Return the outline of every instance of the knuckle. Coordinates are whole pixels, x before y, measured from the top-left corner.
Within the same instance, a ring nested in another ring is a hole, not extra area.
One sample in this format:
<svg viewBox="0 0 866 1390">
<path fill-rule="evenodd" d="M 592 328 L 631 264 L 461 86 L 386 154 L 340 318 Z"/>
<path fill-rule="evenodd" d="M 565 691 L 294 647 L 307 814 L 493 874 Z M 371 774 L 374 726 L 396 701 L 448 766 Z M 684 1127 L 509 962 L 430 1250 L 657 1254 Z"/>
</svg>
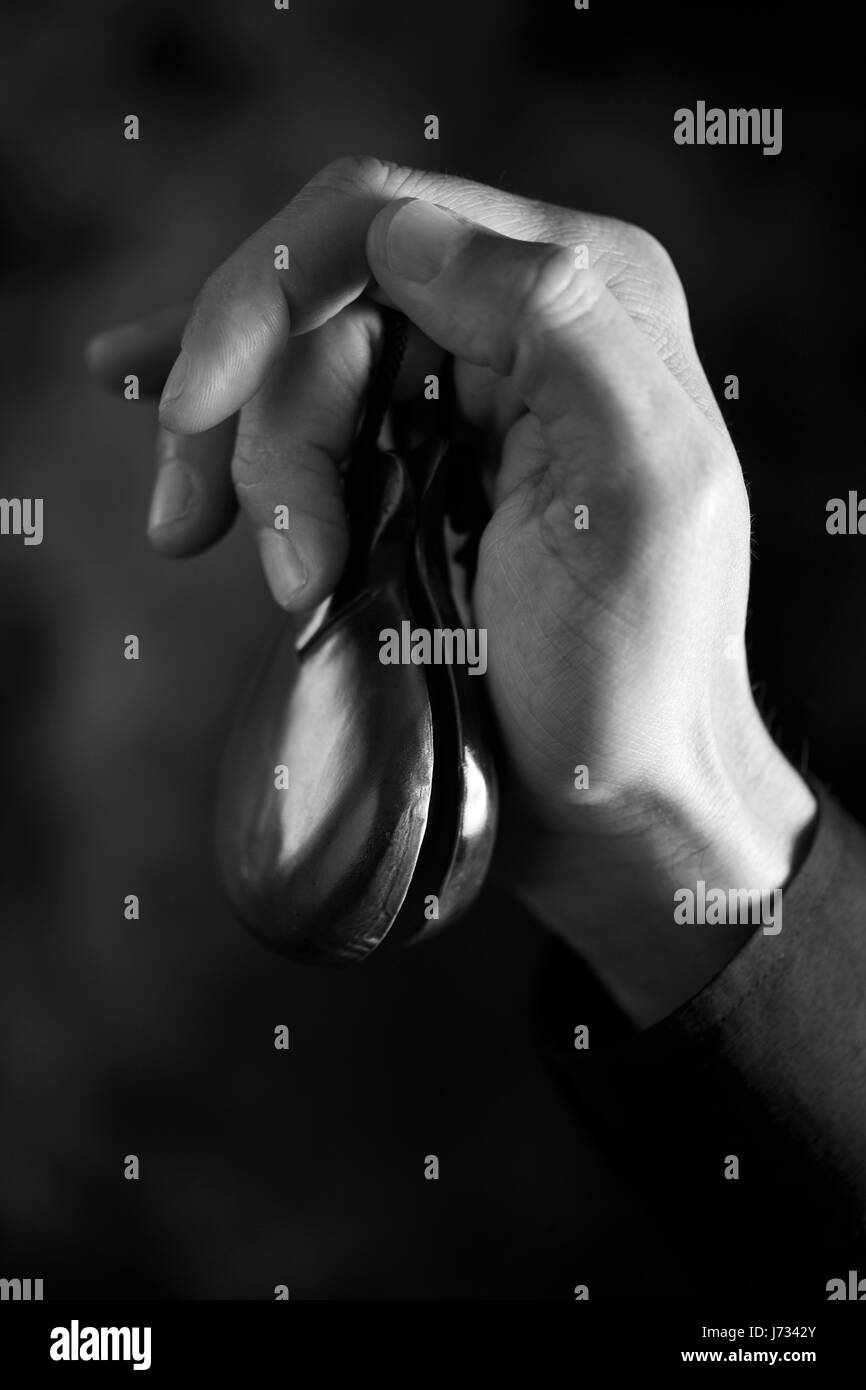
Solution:
<svg viewBox="0 0 866 1390">
<path fill-rule="evenodd" d="M 667 279 L 678 280 L 673 261 L 667 250 L 658 238 L 644 227 L 629 223 L 617 223 L 618 234 L 614 238 L 616 250 L 619 258 L 641 269 L 663 284 Z"/>
<path fill-rule="evenodd" d="M 673 260 L 664 245 L 648 232 L 641 231 L 641 240 L 645 262 L 650 269 L 660 298 L 664 300 L 672 317 L 688 319 L 687 301 L 683 286 Z"/>
<path fill-rule="evenodd" d="M 258 492 L 267 492 L 285 461 L 280 458 L 271 435 L 248 418 L 249 412 L 245 410 L 241 412 L 231 465 L 232 482 L 238 491 L 254 495 Z"/>
<path fill-rule="evenodd" d="M 748 497 L 736 454 L 730 446 L 725 447 L 712 431 L 703 429 L 686 450 L 677 467 L 662 468 L 660 459 L 650 472 L 658 503 L 675 519 L 679 531 L 700 547 L 724 538 L 733 543 L 744 534 L 748 535 L 750 524 Z M 667 459 L 672 455 L 664 448 Z"/>
<path fill-rule="evenodd" d="M 741 474 L 737 476 L 726 470 L 702 469 L 691 475 L 690 486 L 681 488 L 686 497 L 678 499 L 677 518 L 691 544 L 702 555 L 721 552 L 735 554 L 750 539 L 751 519 L 748 498 Z"/>
<path fill-rule="evenodd" d="M 638 317 L 642 315 L 648 320 L 654 315 L 658 319 L 680 324 L 688 321 L 687 301 L 679 276 L 671 256 L 663 245 L 653 234 L 638 226 L 623 224 L 621 233 L 612 249 L 609 283 L 611 290 L 624 300 L 632 313 Z"/>
<path fill-rule="evenodd" d="M 371 155 L 350 154 L 337 157 L 328 163 L 314 178 L 313 184 L 323 186 L 335 191 L 353 194 L 361 193 L 382 193 L 396 178 L 408 173 L 399 166 Z"/>
<path fill-rule="evenodd" d="M 577 269 L 573 253 L 563 247 L 550 245 L 533 247 L 526 260 L 523 276 L 517 286 L 518 304 L 522 316 L 529 319 L 559 314 L 565 302 L 580 305 L 592 300 L 597 278 L 592 271 Z"/>
<path fill-rule="evenodd" d="M 512 278 L 510 315 L 517 323 L 520 331 L 529 332 L 557 327 L 581 318 L 595 306 L 604 292 L 604 283 L 594 271 L 577 267 L 573 253 L 563 247 L 538 245 L 530 247 L 520 274 Z"/>
<path fill-rule="evenodd" d="M 633 224 L 629 224 L 629 235 L 633 248 L 634 257 L 662 278 L 666 275 L 676 275 L 671 257 L 661 242 L 650 232 L 644 228 Z"/>
<path fill-rule="evenodd" d="M 495 190 L 464 181 L 447 174 L 427 171 L 369 155 L 344 155 L 333 160 L 320 171 L 299 195 L 303 199 L 310 191 L 315 197 L 323 192 L 388 199 L 407 197 L 423 198 L 456 207 L 463 201 L 470 201 L 474 207 L 495 209 L 502 201 Z"/>
<path fill-rule="evenodd" d="M 592 315 L 606 291 L 605 283 L 594 271 L 577 267 L 572 252 L 562 247 L 539 246 L 531 249 L 521 275 L 514 276 L 505 317 L 515 326 L 510 333 L 503 335 L 503 346 L 510 344 L 511 360 L 496 365 L 497 369 L 513 375 L 518 390 L 529 390 L 542 360 L 538 350 L 540 341 L 566 327 L 573 331 Z"/>
</svg>

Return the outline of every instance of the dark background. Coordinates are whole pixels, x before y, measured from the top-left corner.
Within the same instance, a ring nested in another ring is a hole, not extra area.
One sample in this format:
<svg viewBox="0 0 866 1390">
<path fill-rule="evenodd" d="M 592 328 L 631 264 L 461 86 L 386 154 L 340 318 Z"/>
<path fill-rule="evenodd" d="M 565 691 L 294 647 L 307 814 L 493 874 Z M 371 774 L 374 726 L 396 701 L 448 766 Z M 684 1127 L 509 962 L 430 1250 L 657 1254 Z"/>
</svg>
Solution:
<svg viewBox="0 0 866 1390">
<path fill-rule="evenodd" d="M 6 11 L 0 58 L 2 496 L 45 498 L 43 546 L 0 538 L 0 869 L 0 1276 L 44 1277 L 47 1295 L 270 1298 L 280 1282 L 297 1298 L 568 1298 L 592 1248 L 596 1296 L 627 1294 L 647 1261 L 669 1263 L 669 1292 L 690 1294 L 687 1252 L 667 1249 L 665 1212 L 644 1216 L 572 1123 L 537 1055 L 528 1013 L 547 946 L 540 932 L 492 888 L 472 918 L 426 949 L 346 973 L 317 973 L 272 958 L 241 932 L 217 886 L 210 851 L 212 797 L 221 746 L 236 694 L 279 621 L 243 527 L 207 556 L 181 564 L 158 559 L 143 536 L 151 479 L 153 408 L 106 398 L 85 378 L 81 346 L 91 331 L 194 293 L 207 273 L 321 166 L 341 153 L 370 153 L 643 224 L 669 248 L 689 294 L 696 340 L 717 395 L 728 372 L 739 376 L 741 400 L 722 403 L 752 491 L 755 539 L 751 649 L 764 703 L 787 747 L 864 816 L 864 538 L 825 535 L 826 500 L 862 485 L 862 120 L 844 64 L 855 43 L 838 10 L 643 5 L 532 3 L 294 0 L 288 14 L 264 0 L 109 0 L 83 7 L 48 3 Z M 672 112 L 699 99 L 722 106 L 784 106 L 783 152 L 675 146 Z M 141 661 L 122 660 L 123 635 L 140 636 Z M 275 1023 L 291 1027 L 290 1053 L 272 1049 Z M 123 920 L 123 897 L 140 894 L 141 922 Z M 439 114 L 439 144 L 423 140 L 423 117 Z M 440 1182 L 422 1179 L 426 1153 L 440 1156 Z M 140 1156 L 141 1181 L 123 1180 L 125 1154 Z M 123 140 L 123 116 L 140 117 L 140 142 Z"/>
</svg>

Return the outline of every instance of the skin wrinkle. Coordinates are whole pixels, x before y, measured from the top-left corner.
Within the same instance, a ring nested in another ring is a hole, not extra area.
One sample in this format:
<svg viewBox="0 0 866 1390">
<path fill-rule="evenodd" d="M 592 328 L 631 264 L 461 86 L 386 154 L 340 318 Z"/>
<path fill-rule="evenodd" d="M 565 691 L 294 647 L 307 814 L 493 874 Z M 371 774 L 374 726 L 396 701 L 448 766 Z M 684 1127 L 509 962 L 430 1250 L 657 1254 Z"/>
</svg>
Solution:
<svg viewBox="0 0 866 1390">
<path fill-rule="evenodd" d="M 292 422 L 293 434 L 296 440 L 303 424 L 304 447 L 292 449 L 291 436 L 274 432 L 270 408 L 280 411 L 279 390 L 280 366 L 278 362 L 254 400 L 243 408 L 233 467 L 235 486 L 250 499 L 267 492 L 290 464 L 290 478 L 287 490 L 297 499 L 294 508 L 303 512 L 302 529 L 307 530 L 311 521 L 327 528 L 341 548 L 345 546 L 347 521 L 337 469 L 327 467 L 327 460 L 337 463 L 333 440 L 342 432 L 348 448 L 349 434 L 346 422 L 360 414 L 362 395 L 362 375 L 357 359 L 372 359 L 374 330 L 379 328 L 379 315 L 372 307 L 358 311 L 344 311 L 324 329 L 328 342 L 318 347 L 316 359 L 324 359 L 335 388 L 342 385 L 342 401 L 321 395 L 316 404 L 317 415 L 343 430 L 327 429 L 327 423 L 315 430 L 309 412 L 302 421 L 295 416 Z M 315 461 L 309 450 L 318 450 L 322 457 Z M 324 538 L 315 543 L 319 554 L 325 542 Z M 303 485 L 304 474 L 310 481 L 308 488 Z"/>
<path fill-rule="evenodd" d="M 476 413 L 487 421 L 515 417 L 501 444 L 495 514 L 484 535 L 474 605 L 491 633 L 491 692 L 505 724 L 505 746 L 550 814 L 574 805 L 567 795 L 577 742 L 608 807 L 600 826 L 640 832 L 648 865 L 654 852 L 670 859 L 718 839 L 735 875 L 738 864 L 781 863 L 781 841 L 793 820 L 811 811 L 750 723 L 740 742 L 767 767 L 760 809 L 735 804 L 734 785 L 720 776 L 706 784 L 699 767 L 709 736 L 701 723 L 718 717 L 721 700 L 734 730 L 752 707 L 739 665 L 723 668 L 709 658 L 724 623 L 716 601 L 736 592 L 723 536 L 701 549 L 720 506 L 730 514 L 730 536 L 743 524 L 739 506 L 718 452 L 719 427 L 709 428 L 705 384 L 691 338 L 682 287 L 665 249 L 639 229 L 367 158 L 348 157 L 323 171 L 220 275 L 240 275 L 228 298 L 242 285 L 243 262 L 278 240 L 301 245 L 295 276 L 302 281 L 293 314 L 296 332 L 326 319 L 371 280 L 459 361 L 474 354 L 517 378 L 475 377 Z M 390 277 L 381 246 L 393 210 L 373 221 L 393 199 L 413 195 L 437 202 L 517 240 L 477 238 L 474 274 L 472 257 L 428 291 Z M 650 770 L 671 797 L 672 842 L 658 844 L 650 785 L 633 805 L 633 787 L 651 782 Z M 780 803 L 781 838 L 755 844 L 756 822 L 774 796 Z M 285 426 L 286 436 L 326 435 L 333 410 L 310 422 L 301 408 Z M 312 495 L 306 521 L 316 525 L 315 456 L 308 454 L 292 485 Z M 569 508 L 585 499 L 597 534 L 575 546 Z M 239 448 L 239 472 L 261 448 L 269 417 L 265 410 Z M 696 984 L 687 949 L 671 955 L 675 989 Z M 205 420 L 239 400 L 244 384 L 224 383 Z M 249 333 L 256 358 L 246 366 L 249 385 L 260 382 L 270 360 Z M 556 352 L 556 372 L 574 373 L 575 389 L 540 384 Z M 521 393 L 557 423 L 545 431 L 520 409 Z M 591 247 L 592 272 L 576 271 L 573 252 L 578 241 Z M 581 297 L 603 277 L 607 287 L 591 313 Z M 166 418 L 186 421 L 203 406 L 193 397 Z M 336 380 L 309 368 L 332 407 Z M 278 481 L 276 454 L 265 452 L 257 471 Z M 644 942 L 633 943 L 651 980 L 659 975 Z M 684 595 L 704 614 L 705 628 L 684 618 Z M 716 700 L 691 687 L 704 673 L 720 691 Z M 671 637 L 677 650 L 659 661 L 653 644 Z M 580 948 L 581 926 L 564 919 L 560 928 Z M 586 803 L 579 823 L 591 830 L 593 813 Z M 286 276 L 278 276 L 277 302 L 285 302 Z M 670 670 L 689 647 L 696 659 Z M 718 823 L 721 806 L 736 828 Z M 604 328 L 597 346 L 584 335 Z M 594 899 L 603 902 L 597 874 Z"/>
<path fill-rule="evenodd" d="M 236 259 L 232 258 L 220 266 L 209 278 L 195 302 L 188 327 L 190 335 L 196 334 L 206 308 L 209 319 L 215 314 L 226 321 L 234 330 L 239 342 L 235 347 L 237 358 L 243 359 L 246 339 L 251 338 L 249 304 L 251 287 L 256 299 L 263 298 L 259 313 L 254 321 L 256 333 L 263 328 L 266 336 L 272 336 L 282 342 L 288 337 L 289 324 L 285 309 L 273 281 L 276 271 L 265 277 L 256 276 L 251 286 L 249 270 L 245 265 L 242 274 L 238 275 Z M 243 312 L 241 318 L 237 316 L 239 307 Z"/>
<path fill-rule="evenodd" d="M 562 555 L 562 545 L 560 545 L 559 536 L 560 535 L 556 535 L 555 541 L 555 545 L 553 545 L 553 548 L 558 555 Z M 536 627 L 541 628 L 541 617 L 539 617 L 539 610 L 537 609 L 534 614 L 534 622 Z M 641 439 L 638 438 L 638 446 L 637 451 L 639 454 L 639 449 L 641 449 Z M 569 466 L 566 466 L 567 475 L 570 471 Z M 699 490 L 695 488 L 691 491 L 695 493 Z M 545 477 L 549 477 L 546 474 Z M 559 505 L 563 505 L 560 502 Z M 556 733 L 560 733 L 557 730 Z M 655 424 L 655 421 L 652 422 Z"/>
<path fill-rule="evenodd" d="M 542 612 L 547 611 L 552 614 L 554 629 L 561 628 L 561 615 L 552 609 L 546 585 L 533 586 L 534 602 L 528 611 L 520 606 L 525 588 L 522 584 L 518 593 L 507 566 L 503 564 L 499 547 L 497 547 L 497 562 L 510 592 L 515 598 L 515 611 L 520 611 L 523 630 L 534 630 L 543 640 L 543 644 L 556 654 L 558 645 L 550 639 L 542 623 Z M 516 653 L 523 644 L 518 642 L 506 663 L 510 669 L 516 668 L 521 674 L 525 686 L 535 689 L 546 683 L 540 683 L 536 672 L 530 673 Z M 562 672 L 561 681 L 563 687 L 573 685 L 577 673 L 571 658 L 558 657 L 558 666 Z M 547 734 L 553 734 L 558 743 L 564 730 L 567 735 L 564 719 L 553 724 L 547 723 L 535 715 L 535 723 Z M 597 650 L 596 654 L 601 661 L 609 661 L 607 651 Z M 582 646 L 588 645 L 585 631 L 581 635 Z M 556 672 L 548 674 L 547 679 L 556 681 Z M 513 711 L 518 718 L 519 711 Z"/>
<path fill-rule="evenodd" d="M 548 242 L 570 250 L 575 243 L 588 242 L 597 247 L 606 233 L 598 258 L 621 262 L 623 280 L 638 278 L 653 288 L 663 304 L 675 286 L 678 305 L 685 305 L 685 297 L 671 259 L 658 241 L 647 232 L 615 219 L 584 215 L 498 190 L 488 190 L 469 181 L 450 178 L 442 180 L 375 159 L 352 156 L 339 160 L 325 170 L 325 187 L 336 173 L 337 182 L 347 176 L 349 192 L 365 191 L 373 186 L 375 194 L 390 201 L 405 197 L 420 197 L 458 210 L 464 217 L 519 240 Z M 659 267 L 648 277 L 636 275 L 637 269 L 649 263 Z M 503 198 L 508 199 L 508 211 L 500 211 Z M 604 276 L 611 289 L 616 276 Z"/>
<path fill-rule="evenodd" d="M 341 490 L 327 476 L 321 466 L 317 467 L 309 458 L 295 457 L 292 461 L 292 490 L 300 495 L 301 490 L 296 486 L 299 475 L 307 475 L 313 480 L 314 486 L 310 491 L 310 498 L 321 496 L 321 502 L 335 502 L 339 504 L 340 517 L 320 515 L 312 508 L 304 492 L 304 515 L 314 517 L 326 524 L 331 524 L 338 520 L 341 525 L 345 525 Z M 245 493 L 253 494 L 262 489 L 267 491 L 272 481 L 270 465 L 261 476 L 248 480 L 234 479 L 236 488 Z M 235 449 L 235 463 L 252 471 L 261 469 L 262 455 L 257 452 L 250 460 L 245 456 L 244 440 Z M 284 471 L 286 460 L 285 452 L 273 452 L 268 463 L 273 465 L 272 471 L 279 474 Z M 323 482 L 332 489 L 327 494 L 323 493 Z"/>
<path fill-rule="evenodd" d="M 287 244 L 290 252 L 290 267 L 288 271 L 274 269 L 278 297 L 288 308 L 290 331 L 294 337 L 304 337 L 307 333 L 326 327 L 356 302 L 366 287 L 369 277 L 365 263 L 359 266 L 353 283 L 349 283 L 336 300 L 329 299 L 326 310 L 320 309 L 309 322 L 302 317 L 297 304 L 311 298 L 310 285 L 315 283 L 315 277 L 304 270 L 304 253 L 294 248 L 286 233 L 284 240 L 280 243 L 274 238 L 276 244 Z M 340 284 L 351 279 L 348 275 L 339 276 Z"/>
<path fill-rule="evenodd" d="M 533 608 L 528 616 L 522 609 L 523 585 L 519 591 L 513 581 L 513 572 L 508 564 L 502 558 L 507 548 L 507 541 L 503 539 L 498 542 L 495 550 L 496 562 L 500 575 L 513 599 L 512 610 L 521 612 L 521 624 L 525 631 L 528 617 L 537 623 L 537 615 Z M 523 678 L 520 688 L 534 688 L 535 676 L 530 680 L 530 673 L 521 660 L 521 651 L 523 643 L 516 641 L 504 658 L 504 664 L 509 669 L 517 668 Z M 506 690 L 514 690 L 518 688 L 517 683 L 507 681 Z M 510 711 L 516 718 L 520 719 L 520 711 L 515 708 Z M 543 728 L 541 722 L 534 716 L 536 724 Z M 501 661 L 503 653 L 497 654 Z M 508 551 L 510 557 L 513 552 Z"/>
</svg>

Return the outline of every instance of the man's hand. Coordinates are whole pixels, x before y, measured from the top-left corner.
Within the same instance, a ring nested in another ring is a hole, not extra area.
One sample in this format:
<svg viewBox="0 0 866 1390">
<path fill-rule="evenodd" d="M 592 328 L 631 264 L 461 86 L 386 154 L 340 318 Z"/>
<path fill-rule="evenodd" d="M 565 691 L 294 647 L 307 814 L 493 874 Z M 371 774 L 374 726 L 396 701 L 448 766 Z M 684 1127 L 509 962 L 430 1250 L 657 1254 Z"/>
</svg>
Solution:
<svg viewBox="0 0 866 1390">
<path fill-rule="evenodd" d="M 378 314 L 364 293 L 372 280 L 416 326 L 400 389 L 421 398 L 424 374 L 452 353 L 459 407 L 496 457 L 492 518 L 483 536 L 473 599 L 476 623 L 488 630 L 488 685 L 509 760 L 500 861 L 515 893 L 588 959 L 633 1018 L 650 1023 L 691 996 L 743 944 L 750 928 L 675 925 L 672 892 L 704 878 L 708 886 L 775 888 L 788 880 L 815 809 L 811 793 L 774 747 L 753 704 L 744 651 L 751 522 L 741 470 L 692 343 L 683 291 L 667 254 L 649 235 L 624 224 L 529 201 L 461 180 L 394 167 L 373 159 L 342 159 L 326 168 L 208 279 L 193 307 L 160 405 L 159 466 L 149 534 L 165 554 L 190 554 L 215 540 L 232 520 L 235 494 L 257 530 L 264 570 L 277 600 L 293 613 L 307 610 L 332 591 L 345 561 L 347 537 L 337 466 L 349 451 L 379 332 Z M 89 356 L 98 375 L 114 382 L 132 370 L 154 385 L 166 372 L 186 315 L 171 312 L 96 339 Z M 277 504 L 290 510 L 290 535 L 272 526 Z M 288 250 L 289 269 L 274 269 L 279 246 Z"/>
</svg>

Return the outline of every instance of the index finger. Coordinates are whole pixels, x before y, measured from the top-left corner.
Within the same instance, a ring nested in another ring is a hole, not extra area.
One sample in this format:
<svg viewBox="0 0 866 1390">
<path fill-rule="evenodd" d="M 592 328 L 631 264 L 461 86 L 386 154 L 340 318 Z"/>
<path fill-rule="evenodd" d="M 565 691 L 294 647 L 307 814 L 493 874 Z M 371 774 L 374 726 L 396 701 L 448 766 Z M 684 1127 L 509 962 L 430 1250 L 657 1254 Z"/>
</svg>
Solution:
<svg viewBox="0 0 866 1390">
<path fill-rule="evenodd" d="M 183 335 L 181 352 L 168 378 L 160 406 L 161 424 L 178 433 L 198 433 L 226 419 L 255 395 L 293 335 L 308 332 L 332 318 L 363 292 L 371 280 L 365 243 L 369 225 L 384 206 L 397 198 L 415 197 L 435 201 L 494 230 L 529 239 L 556 239 L 557 225 L 570 241 L 585 241 L 590 251 L 631 231 L 623 224 L 543 204 L 460 178 L 406 168 L 367 156 L 347 156 L 334 161 L 317 174 L 282 211 L 258 230 L 209 277 L 197 299 Z"/>
</svg>

